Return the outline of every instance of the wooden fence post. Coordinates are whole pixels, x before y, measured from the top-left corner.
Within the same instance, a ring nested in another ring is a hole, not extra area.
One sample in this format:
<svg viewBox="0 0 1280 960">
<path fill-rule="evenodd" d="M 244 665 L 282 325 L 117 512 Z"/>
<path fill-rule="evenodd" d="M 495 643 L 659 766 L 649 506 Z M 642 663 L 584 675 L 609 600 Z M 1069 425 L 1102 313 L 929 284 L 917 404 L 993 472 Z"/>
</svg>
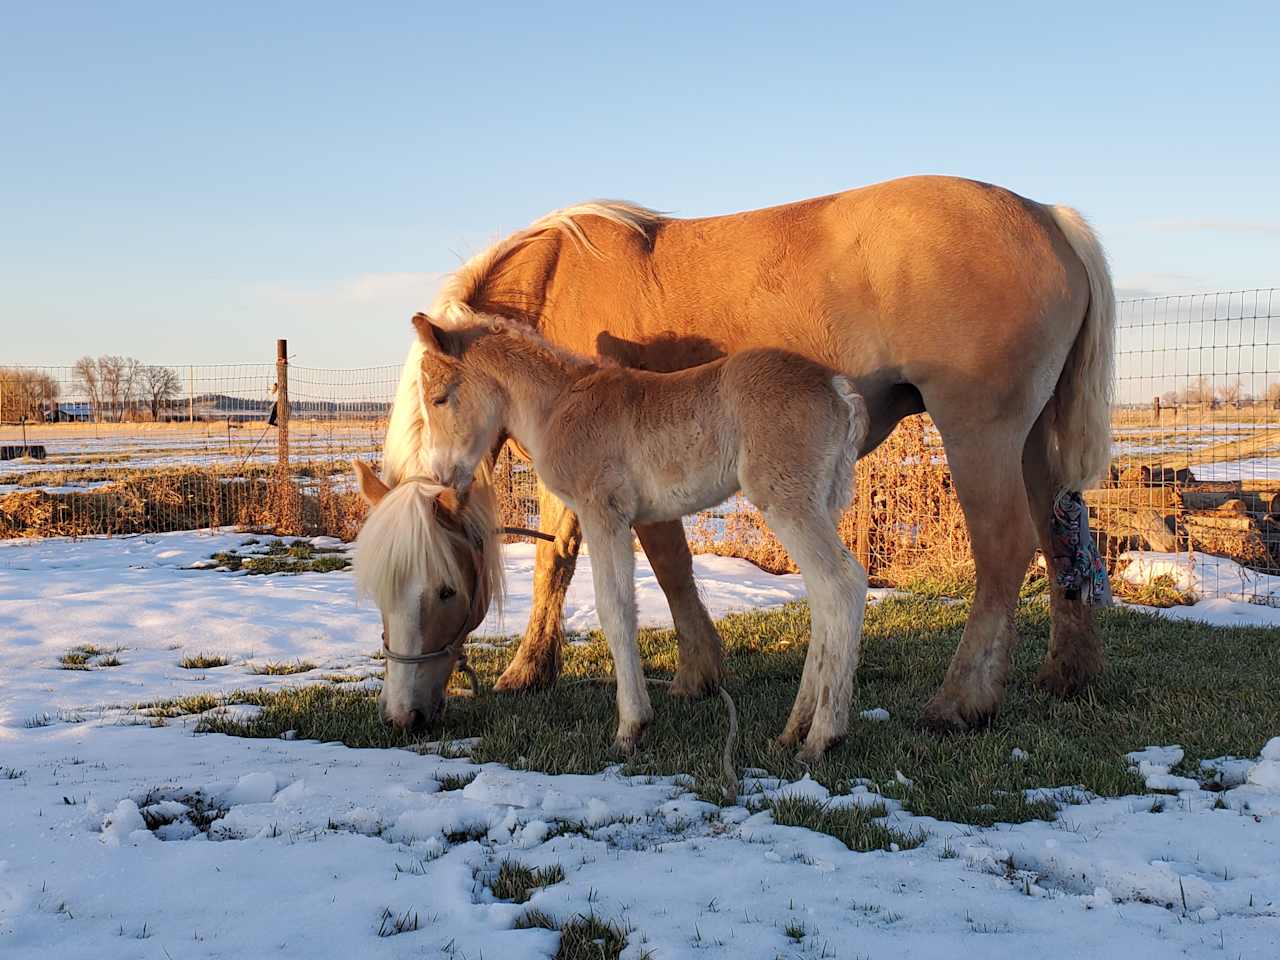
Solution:
<svg viewBox="0 0 1280 960">
<path fill-rule="evenodd" d="M 297 525 L 297 505 L 289 469 L 289 432 L 290 410 L 288 391 L 288 373 L 287 340 L 277 339 L 275 400 L 277 419 L 277 493 L 276 498 L 278 532 L 283 533 L 294 532 Z"/>
</svg>

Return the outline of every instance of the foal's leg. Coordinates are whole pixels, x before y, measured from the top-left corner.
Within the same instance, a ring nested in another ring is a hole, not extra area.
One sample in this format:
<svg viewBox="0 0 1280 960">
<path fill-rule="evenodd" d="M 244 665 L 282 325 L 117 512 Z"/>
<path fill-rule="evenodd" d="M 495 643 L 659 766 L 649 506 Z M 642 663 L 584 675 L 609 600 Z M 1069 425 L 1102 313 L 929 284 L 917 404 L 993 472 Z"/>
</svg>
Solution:
<svg viewBox="0 0 1280 960">
<path fill-rule="evenodd" d="M 565 596 L 573 575 L 582 538 L 577 516 L 561 501 L 539 483 L 539 529 L 554 534 L 554 542 L 538 541 L 533 589 L 533 604 L 527 629 L 514 658 L 494 685 L 497 691 L 517 691 L 548 686 L 555 683 L 560 671 L 563 641 L 562 620 Z"/>
<path fill-rule="evenodd" d="M 637 623 L 634 577 L 634 558 L 630 525 L 619 521 L 615 516 L 592 512 L 581 517 L 589 549 L 597 610 L 614 661 L 619 719 L 614 748 L 623 753 L 631 753 L 653 716 L 636 639 Z"/>
<path fill-rule="evenodd" d="M 1036 537 L 1030 521 L 1021 467 L 1025 434 L 998 424 L 957 435 L 943 431 L 950 470 L 968 525 L 976 568 L 976 595 L 964 631 L 940 689 L 925 707 L 924 720 L 933 728 L 945 730 L 963 730 L 990 721 L 1001 704 L 1017 635 L 1013 623 L 1018 593 L 1034 553 Z"/>
<path fill-rule="evenodd" d="M 721 639 L 696 589 L 692 571 L 692 559 L 681 521 L 636 525 L 635 531 L 669 604 L 677 634 L 680 660 L 669 693 L 678 696 L 699 696 L 714 693 L 720 685 L 722 674 L 722 656 Z"/>
<path fill-rule="evenodd" d="M 1104 668 L 1105 657 L 1090 608 L 1080 598 L 1068 599 L 1057 583 L 1050 532 L 1050 519 L 1060 484 L 1048 461 L 1047 414 L 1042 414 L 1034 426 L 1024 449 L 1023 468 L 1032 517 L 1047 564 L 1051 607 L 1051 632 L 1049 649 L 1037 677 L 1039 685 L 1056 696 L 1065 697 L 1076 693 Z"/>
<path fill-rule="evenodd" d="M 867 589 L 867 573 L 841 542 L 831 517 L 807 503 L 804 507 L 776 506 L 765 511 L 766 523 L 801 570 L 812 615 L 811 639 L 796 700 L 779 743 L 789 746 L 804 740 L 801 758 L 810 762 L 846 736 L 855 686 Z"/>
</svg>

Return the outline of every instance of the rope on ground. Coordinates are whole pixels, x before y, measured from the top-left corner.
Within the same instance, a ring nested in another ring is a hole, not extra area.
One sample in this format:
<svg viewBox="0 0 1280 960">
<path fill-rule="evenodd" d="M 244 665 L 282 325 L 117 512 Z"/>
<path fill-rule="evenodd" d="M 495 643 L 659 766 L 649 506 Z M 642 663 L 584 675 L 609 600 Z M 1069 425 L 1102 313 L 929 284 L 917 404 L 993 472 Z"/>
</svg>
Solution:
<svg viewBox="0 0 1280 960">
<path fill-rule="evenodd" d="M 721 771 L 725 780 L 723 795 L 728 803 L 736 802 L 738 779 L 734 759 L 739 731 L 738 717 L 735 704 L 731 696 L 723 686 L 718 686 L 717 691 L 726 708 L 728 717 L 728 728 L 721 756 Z M 475 671 L 470 665 L 464 653 L 458 660 L 455 669 L 466 674 L 470 685 L 472 698 L 479 697 L 481 690 L 480 681 Z M 616 678 L 583 678 L 572 681 L 567 685 L 592 684 L 603 684 L 616 686 Z M 648 685 L 668 687 L 672 686 L 673 681 L 651 678 L 645 678 Z"/>
</svg>

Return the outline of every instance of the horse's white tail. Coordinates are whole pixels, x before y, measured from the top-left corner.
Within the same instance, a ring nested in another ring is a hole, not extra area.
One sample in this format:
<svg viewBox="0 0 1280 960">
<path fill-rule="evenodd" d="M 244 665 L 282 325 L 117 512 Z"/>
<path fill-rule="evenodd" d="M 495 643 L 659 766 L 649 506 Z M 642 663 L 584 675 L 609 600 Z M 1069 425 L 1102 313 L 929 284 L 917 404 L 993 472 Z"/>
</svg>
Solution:
<svg viewBox="0 0 1280 960">
<path fill-rule="evenodd" d="M 1090 488 L 1108 474 L 1111 454 L 1111 407 L 1114 362 L 1115 296 L 1105 253 L 1092 229 L 1076 210 L 1062 206 L 1046 207 L 1086 271 L 1090 295 L 1086 315 L 1064 365 L 1052 401 L 1050 461 L 1061 489 L 1080 491 Z"/>
</svg>

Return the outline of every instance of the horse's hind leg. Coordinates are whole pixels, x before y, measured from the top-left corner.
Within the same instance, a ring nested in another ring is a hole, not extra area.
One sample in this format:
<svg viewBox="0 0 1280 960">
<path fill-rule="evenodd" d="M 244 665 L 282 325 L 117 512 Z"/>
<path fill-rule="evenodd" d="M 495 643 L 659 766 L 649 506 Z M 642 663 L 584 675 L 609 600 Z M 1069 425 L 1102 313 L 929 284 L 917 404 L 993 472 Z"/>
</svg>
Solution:
<svg viewBox="0 0 1280 960">
<path fill-rule="evenodd" d="M 1021 467 L 1025 434 L 995 423 L 959 436 L 943 431 L 950 471 L 967 521 L 976 568 L 976 594 L 964 631 L 940 689 L 925 707 L 924 721 L 937 729 L 962 730 L 988 722 L 1002 703 L 1011 657 L 1017 641 L 1014 618 L 1019 590 L 1034 552 L 1036 540 L 1030 520 Z"/>
<path fill-rule="evenodd" d="M 867 573 L 840 541 L 833 520 L 814 504 L 796 510 L 775 506 L 764 511 L 767 524 L 798 566 L 804 580 L 812 617 L 811 639 L 796 699 L 779 743 L 790 746 L 803 740 L 802 759 L 813 760 L 846 736 L 855 687 L 867 588 Z"/>
<path fill-rule="evenodd" d="M 651 721 L 653 714 L 636 639 L 637 627 L 634 575 L 634 558 L 630 524 L 622 522 L 611 511 L 585 512 L 582 517 L 583 530 L 589 547 L 597 611 L 612 655 L 617 683 L 617 703 L 619 722 L 614 743 L 615 749 L 626 754 L 633 752 L 640 737 Z"/>
<path fill-rule="evenodd" d="M 681 521 L 637 526 L 635 531 L 669 604 L 679 644 L 679 662 L 670 692 L 678 696 L 699 696 L 712 693 L 719 687 L 722 675 L 722 654 L 720 637 L 697 591 L 693 577 L 691 556 Z"/>
<path fill-rule="evenodd" d="M 1105 657 L 1090 608 L 1079 598 L 1069 598 L 1057 584 L 1057 575 L 1050 536 L 1050 520 L 1060 483 L 1049 464 L 1047 414 L 1042 414 L 1027 440 L 1023 460 L 1026 488 L 1033 520 L 1047 564 L 1051 607 L 1051 634 L 1048 652 L 1037 677 L 1039 685 L 1056 696 L 1065 697 L 1076 693 L 1104 668 Z"/>
</svg>

